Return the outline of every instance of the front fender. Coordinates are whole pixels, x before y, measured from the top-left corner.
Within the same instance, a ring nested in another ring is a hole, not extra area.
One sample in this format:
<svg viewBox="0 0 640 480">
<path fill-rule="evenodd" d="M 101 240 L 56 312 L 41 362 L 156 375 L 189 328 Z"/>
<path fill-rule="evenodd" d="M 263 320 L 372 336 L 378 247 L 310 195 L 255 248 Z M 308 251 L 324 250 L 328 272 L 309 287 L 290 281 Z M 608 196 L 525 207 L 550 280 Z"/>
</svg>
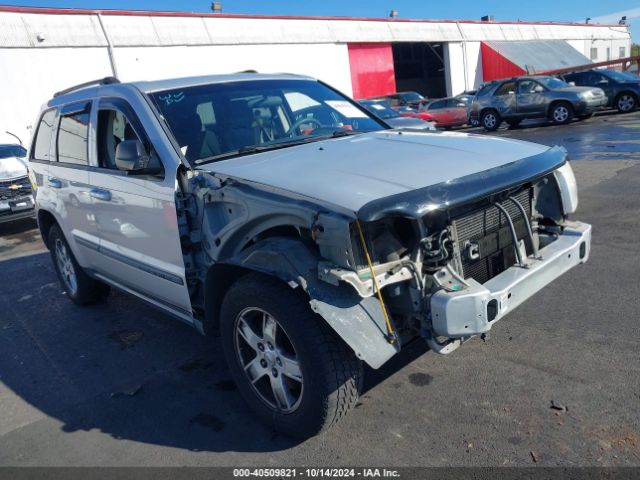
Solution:
<svg viewBox="0 0 640 480">
<path fill-rule="evenodd" d="M 298 239 L 277 237 L 266 239 L 241 252 L 236 256 L 224 262 L 229 264 L 275 276 L 294 288 L 302 288 L 308 296 L 311 309 L 322 317 L 354 352 L 356 356 L 376 370 L 399 351 L 399 346 L 388 343 L 386 336 L 386 327 L 384 315 L 376 297 L 362 298 L 348 285 L 334 286 L 318 279 L 318 256 Z"/>
</svg>

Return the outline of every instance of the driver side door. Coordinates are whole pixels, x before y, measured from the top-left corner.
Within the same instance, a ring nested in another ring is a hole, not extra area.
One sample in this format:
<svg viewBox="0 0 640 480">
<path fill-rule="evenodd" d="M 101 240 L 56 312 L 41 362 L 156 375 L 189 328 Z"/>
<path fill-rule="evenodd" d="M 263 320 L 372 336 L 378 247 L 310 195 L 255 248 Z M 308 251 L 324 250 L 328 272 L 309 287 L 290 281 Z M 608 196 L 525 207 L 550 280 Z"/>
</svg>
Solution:
<svg viewBox="0 0 640 480">
<path fill-rule="evenodd" d="M 517 87 L 517 108 L 518 114 L 528 117 L 537 117 L 544 116 L 546 111 L 545 92 L 546 91 L 545 87 L 535 80 L 529 79 L 519 80 Z"/>
</svg>

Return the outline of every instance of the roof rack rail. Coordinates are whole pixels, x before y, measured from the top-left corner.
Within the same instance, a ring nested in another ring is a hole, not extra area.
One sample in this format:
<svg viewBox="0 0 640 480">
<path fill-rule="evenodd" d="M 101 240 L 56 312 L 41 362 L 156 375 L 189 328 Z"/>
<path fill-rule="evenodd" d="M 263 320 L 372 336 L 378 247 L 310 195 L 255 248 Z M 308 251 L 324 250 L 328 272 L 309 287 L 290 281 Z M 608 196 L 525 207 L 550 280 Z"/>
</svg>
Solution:
<svg viewBox="0 0 640 480">
<path fill-rule="evenodd" d="M 70 93 L 74 91 L 96 85 L 101 85 L 116 84 L 121 82 L 115 77 L 112 76 L 108 77 L 104 77 L 104 78 L 82 83 L 54 93 L 54 97 L 56 97 Z"/>
</svg>

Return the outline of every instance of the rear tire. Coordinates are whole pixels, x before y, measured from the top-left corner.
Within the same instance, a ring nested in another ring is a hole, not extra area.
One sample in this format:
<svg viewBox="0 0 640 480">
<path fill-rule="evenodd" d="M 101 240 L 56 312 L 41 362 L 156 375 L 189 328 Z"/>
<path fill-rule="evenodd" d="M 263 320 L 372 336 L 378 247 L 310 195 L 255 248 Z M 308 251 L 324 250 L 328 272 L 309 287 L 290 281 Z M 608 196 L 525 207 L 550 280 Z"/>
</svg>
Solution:
<svg viewBox="0 0 640 480">
<path fill-rule="evenodd" d="M 326 429 L 343 418 L 356 405 L 362 384 L 362 364 L 353 353 L 322 319 L 311 310 L 307 300 L 273 277 L 252 273 L 240 278 L 230 288 L 223 301 L 221 312 L 221 336 L 225 357 L 232 375 L 244 399 L 261 420 L 283 434 L 298 438 L 308 438 Z"/>
<path fill-rule="evenodd" d="M 85 273 L 77 262 L 61 230 L 58 225 L 54 225 L 49 229 L 48 242 L 53 263 L 60 283 L 69 298 L 75 303 L 79 305 L 86 305 L 99 302 L 104 301 L 108 295 L 110 290 L 109 286 L 90 277 Z"/>
<path fill-rule="evenodd" d="M 501 118 L 497 111 L 493 110 L 487 110 L 482 113 L 481 120 L 482 125 L 486 131 L 496 131 L 502 122 Z"/>
<path fill-rule="evenodd" d="M 633 111 L 637 108 L 638 104 L 638 98 L 631 93 L 627 92 L 624 92 L 616 97 L 615 106 L 620 113 L 628 113 Z"/>
<path fill-rule="evenodd" d="M 568 124 L 573 118 L 574 114 L 572 106 L 566 102 L 559 102 L 552 106 L 549 114 L 549 118 L 553 123 L 558 124 Z"/>
</svg>

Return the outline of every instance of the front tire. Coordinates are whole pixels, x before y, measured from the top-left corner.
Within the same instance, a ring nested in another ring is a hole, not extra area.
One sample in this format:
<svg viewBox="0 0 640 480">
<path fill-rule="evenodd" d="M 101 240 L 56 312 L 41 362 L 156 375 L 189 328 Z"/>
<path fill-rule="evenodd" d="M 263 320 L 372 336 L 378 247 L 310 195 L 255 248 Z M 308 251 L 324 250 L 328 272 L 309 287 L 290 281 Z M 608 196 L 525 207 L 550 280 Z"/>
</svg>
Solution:
<svg viewBox="0 0 640 480">
<path fill-rule="evenodd" d="M 496 131 L 502 122 L 500 115 L 494 110 L 488 110 L 482 113 L 481 119 L 481 123 L 486 131 Z"/>
<path fill-rule="evenodd" d="M 300 438 L 308 438 L 329 427 L 343 418 L 356 404 L 362 384 L 362 364 L 321 318 L 310 309 L 307 300 L 276 279 L 260 274 L 249 274 L 240 278 L 225 295 L 221 311 L 221 336 L 225 357 L 232 375 L 244 399 L 263 421 L 285 435 Z"/>
<path fill-rule="evenodd" d="M 71 300 L 78 305 L 86 305 L 103 301 L 107 297 L 110 290 L 108 286 L 88 276 L 79 265 L 58 225 L 53 225 L 49 231 L 48 242 L 53 263 L 60 283 L 66 293 Z"/>
<path fill-rule="evenodd" d="M 573 109 L 569 103 L 565 102 L 561 102 L 552 106 L 550 113 L 550 119 L 553 123 L 558 124 L 568 124 L 573 118 L 574 114 Z"/>
<path fill-rule="evenodd" d="M 615 103 L 616 107 L 620 113 L 628 113 L 633 111 L 637 108 L 638 104 L 638 100 L 632 93 L 624 92 L 617 97 Z"/>
</svg>

